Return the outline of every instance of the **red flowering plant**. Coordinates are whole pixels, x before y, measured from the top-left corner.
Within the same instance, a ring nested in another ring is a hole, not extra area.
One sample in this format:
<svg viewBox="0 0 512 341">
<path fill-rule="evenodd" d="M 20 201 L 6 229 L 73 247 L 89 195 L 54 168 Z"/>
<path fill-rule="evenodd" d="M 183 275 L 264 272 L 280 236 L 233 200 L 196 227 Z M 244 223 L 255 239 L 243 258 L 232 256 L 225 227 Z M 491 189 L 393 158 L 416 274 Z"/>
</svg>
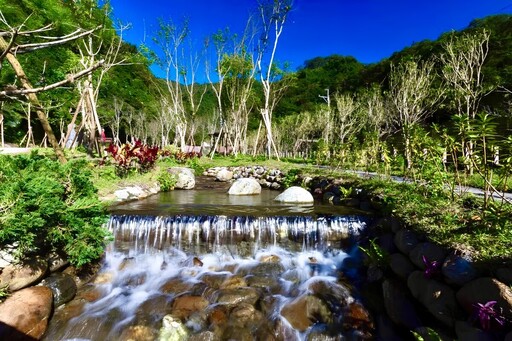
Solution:
<svg viewBox="0 0 512 341">
<path fill-rule="evenodd" d="M 108 156 L 106 157 L 111 157 L 116 168 L 116 173 L 120 176 L 126 176 L 130 171 L 135 170 L 142 173 L 152 169 L 158 158 L 158 146 L 151 147 L 143 143 L 139 140 L 136 140 L 134 144 L 126 143 L 119 147 L 111 143 L 106 149 Z"/>
</svg>

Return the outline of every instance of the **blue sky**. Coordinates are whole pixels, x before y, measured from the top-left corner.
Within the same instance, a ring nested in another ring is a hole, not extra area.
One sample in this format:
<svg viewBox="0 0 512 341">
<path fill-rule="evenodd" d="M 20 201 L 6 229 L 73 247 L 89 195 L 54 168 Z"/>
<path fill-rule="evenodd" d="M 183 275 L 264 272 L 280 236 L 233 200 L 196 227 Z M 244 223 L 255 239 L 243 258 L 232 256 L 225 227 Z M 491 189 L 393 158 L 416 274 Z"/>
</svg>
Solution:
<svg viewBox="0 0 512 341">
<path fill-rule="evenodd" d="M 302 65 L 304 61 L 319 56 L 328 56 L 334 54 L 352 56 L 363 63 L 374 63 L 414 43 L 427 39 L 435 40 L 444 32 L 463 29 L 474 19 L 497 14 L 512 14 L 512 0 L 375 0 L 295 0 L 293 10 L 289 16 L 279 43 L 276 58 L 282 62 L 289 62 L 293 71 Z M 147 42 L 157 29 L 158 18 L 180 23 L 185 16 L 189 18 L 191 34 L 194 40 L 200 44 L 205 37 L 228 26 L 232 32 L 241 32 L 251 12 L 256 7 L 256 0 L 111 0 L 115 18 L 125 23 L 131 23 L 131 29 L 125 33 L 125 40 L 138 46 L 146 38 Z M 159 71 L 153 68 L 157 76 Z"/>
</svg>

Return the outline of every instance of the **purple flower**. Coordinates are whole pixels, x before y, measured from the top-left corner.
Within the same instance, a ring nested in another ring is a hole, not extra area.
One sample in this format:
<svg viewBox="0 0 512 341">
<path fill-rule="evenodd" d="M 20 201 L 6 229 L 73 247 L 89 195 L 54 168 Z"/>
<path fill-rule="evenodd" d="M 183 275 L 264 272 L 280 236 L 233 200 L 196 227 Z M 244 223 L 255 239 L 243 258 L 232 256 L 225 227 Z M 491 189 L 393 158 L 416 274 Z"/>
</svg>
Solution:
<svg viewBox="0 0 512 341">
<path fill-rule="evenodd" d="M 480 303 L 474 304 L 475 312 L 476 317 L 480 323 L 482 329 L 487 331 L 491 330 L 491 324 L 494 320 L 500 327 L 504 326 L 505 322 L 505 318 L 498 313 L 494 308 L 494 305 L 498 302 L 494 301 L 490 301 L 484 304 Z"/>
<path fill-rule="evenodd" d="M 424 254 L 422 258 L 425 265 L 424 276 L 427 278 L 431 278 L 439 274 L 440 272 L 441 266 L 441 262 L 435 261 L 428 261 L 428 260 Z"/>
</svg>

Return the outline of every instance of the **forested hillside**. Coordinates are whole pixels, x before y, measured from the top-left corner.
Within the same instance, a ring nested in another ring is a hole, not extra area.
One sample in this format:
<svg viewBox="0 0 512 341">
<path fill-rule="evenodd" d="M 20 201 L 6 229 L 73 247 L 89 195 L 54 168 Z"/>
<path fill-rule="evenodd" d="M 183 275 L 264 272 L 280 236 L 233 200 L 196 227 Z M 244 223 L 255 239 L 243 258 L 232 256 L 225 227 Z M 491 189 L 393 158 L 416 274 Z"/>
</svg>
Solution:
<svg viewBox="0 0 512 341">
<path fill-rule="evenodd" d="M 443 44 L 447 43 L 453 35 L 458 36 L 464 33 L 485 29 L 490 30 L 489 51 L 482 70 L 484 83 L 490 85 L 497 85 L 512 90 L 512 15 L 499 15 L 476 20 L 468 24 L 467 28 L 460 32 L 447 32 L 434 41 L 426 40 L 414 44 L 375 64 L 364 65 L 351 56 L 344 56 L 336 55 L 324 57 L 318 57 L 305 61 L 303 66 L 297 70 L 297 81 L 287 92 L 277 109 L 279 114 L 284 116 L 296 112 L 311 110 L 317 105 L 324 102 L 318 95 L 325 95 L 325 89 L 330 89 L 331 93 L 338 92 L 356 92 L 368 88 L 373 84 L 381 85 L 385 92 L 388 88 L 388 78 L 391 63 L 397 64 L 401 61 L 407 59 L 426 59 L 440 56 L 443 52 Z M 503 113 L 509 111 L 507 92 L 496 91 L 482 98 L 482 105 L 491 107 Z M 441 73 L 441 63 L 437 63 L 437 72 Z M 441 108 L 440 112 L 445 113 Z"/>
<path fill-rule="evenodd" d="M 182 62 L 187 28 L 163 21 L 152 39 L 162 51 L 152 51 L 123 42 L 122 35 L 129 27 L 113 17 L 107 2 L 100 6 L 96 0 L 80 1 L 54 0 L 0 0 L 2 40 L 0 79 L 0 100 L 5 142 L 21 144 L 40 144 L 44 134 L 39 121 L 46 116 L 61 145 L 74 116 L 76 125 L 83 125 L 89 111 L 98 116 L 100 127 L 117 143 L 124 143 L 129 136 L 163 147 L 170 144 L 186 145 L 210 142 L 209 134 L 221 131 L 226 133 L 228 146 L 236 153 L 270 152 L 270 138 L 275 139 L 274 151 L 317 153 L 318 159 L 336 157 L 346 161 L 348 151 L 358 150 L 358 162 L 372 164 L 395 150 L 411 163 L 413 150 L 406 151 L 420 130 L 432 131 L 430 123 L 438 123 L 455 137 L 463 119 L 473 120 L 483 112 L 502 120 L 501 128 L 507 128 L 510 120 L 512 79 L 512 15 L 500 15 L 476 20 L 459 32 L 447 32 L 434 41 L 421 41 L 375 64 L 365 65 L 350 56 L 334 55 L 309 59 L 297 70 L 290 72 L 274 63 L 266 79 L 262 79 L 256 58 L 265 54 L 250 55 L 254 48 L 246 45 L 240 34 L 222 30 L 212 34 L 209 49 L 215 60 L 195 60 L 191 67 Z M 38 97 L 30 100 L 20 76 L 9 61 L 9 54 L 19 62 Z M 198 63 L 206 64 L 213 76 L 206 84 L 196 84 L 191 77 Z M 151 63 L 157 63 L 176 77 L 156 78 L 149 69 Z M 179 46 L 170 44 L 179 34 L 184 34 Z M 98 136 L 97 123 L 88 129 Z M 392 146 L 390 137 L 403 141 Z M 280 15 L 286 15 L 290 7 L 284 7 Z M 63 38 L 63 44 L 48 43 Z M 465 135 L 473 125 L 468 120 Z M 88 73 L 73 78 L 86 69 Z M 51 87 L 63 80 L 63 85 Z M 45 48 L 33 49 L 36 44 Z M 415 85 L 407 80 L 418 80 Z"/>
</svg>

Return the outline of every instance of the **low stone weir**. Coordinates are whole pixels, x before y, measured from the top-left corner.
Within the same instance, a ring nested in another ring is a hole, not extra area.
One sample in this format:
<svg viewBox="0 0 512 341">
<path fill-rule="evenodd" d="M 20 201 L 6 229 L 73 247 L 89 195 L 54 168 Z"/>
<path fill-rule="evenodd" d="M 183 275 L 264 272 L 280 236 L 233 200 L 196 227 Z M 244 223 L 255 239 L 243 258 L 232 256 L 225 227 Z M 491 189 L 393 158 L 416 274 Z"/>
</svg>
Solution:
<svg viewBox="0 0 512 341">
<path fill-rule="evenodd" d="M 138 252 L 146 252 L 152 250 L 161 250 L 168 247 L 187 248 L 194 247 L 195 252 L 208 252 L 227 245 L 235 247 L 242 242 L 251 243 L 255 249 L 263 247 L 294 244 L 294 249 L 323 249 L 330 246 L 338 248 L 341 242 L 348 243 L 362 234 L 367 226 L 368 217 L 354 216 L 336 216 L 315 218 L 302 216 L 278 217 L 259 217 L 197 216 L 143 216 L 115 215 L 110 218 L 108 226 L 115 236 L 116 244 L 128 243 Z"/>
</svg>

